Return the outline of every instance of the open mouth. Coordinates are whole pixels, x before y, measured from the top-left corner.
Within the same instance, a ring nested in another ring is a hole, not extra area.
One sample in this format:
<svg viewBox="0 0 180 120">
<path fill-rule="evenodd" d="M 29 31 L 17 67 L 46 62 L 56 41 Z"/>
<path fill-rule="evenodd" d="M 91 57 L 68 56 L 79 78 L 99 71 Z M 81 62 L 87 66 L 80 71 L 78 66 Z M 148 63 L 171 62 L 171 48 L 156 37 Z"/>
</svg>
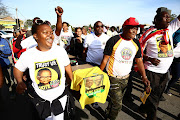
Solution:
<svg viewBox="0 0 180 120">
<path fill-rule="evenodd" d="M 53 39 L 48 38 L 48 39 L 45 40 L 50 44 L 54 43 L 53 42 Z"/>
</svg>

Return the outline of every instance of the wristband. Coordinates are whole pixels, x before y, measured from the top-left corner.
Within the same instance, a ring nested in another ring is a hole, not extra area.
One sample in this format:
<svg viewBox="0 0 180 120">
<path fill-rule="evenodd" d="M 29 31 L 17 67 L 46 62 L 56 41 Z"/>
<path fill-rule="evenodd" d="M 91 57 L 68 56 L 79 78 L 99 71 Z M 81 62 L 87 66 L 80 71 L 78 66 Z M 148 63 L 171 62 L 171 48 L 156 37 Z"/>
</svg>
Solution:
<svg viewBox="0 0 180 120">
<path fill-rule="evenodd" d="M 141 78 L 144 78 L 143 77 L 142 75 Z M 144 77 L 145 78 L 147 78 L 147 76 Z"/>
</svg>

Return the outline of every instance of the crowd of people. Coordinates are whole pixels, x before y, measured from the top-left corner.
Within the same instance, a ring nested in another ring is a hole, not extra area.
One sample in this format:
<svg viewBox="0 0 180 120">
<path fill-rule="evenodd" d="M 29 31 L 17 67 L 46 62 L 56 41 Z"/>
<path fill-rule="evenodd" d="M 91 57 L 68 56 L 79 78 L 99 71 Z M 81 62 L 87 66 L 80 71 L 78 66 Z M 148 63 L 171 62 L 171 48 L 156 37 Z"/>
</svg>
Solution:
<svg viewBox="0 0 180 120">
<path fill-rule="evenodd" d="M 58 6 L 55 10 L 57 17 L 57 21 L 55 30 L 52 30 L 51 25 L 49 21 L 44 21 L 37 17 L 33 18 L 33 23 L 31 31 L 32 34 L 27 36 L 27 30 L 23 29 L 20 30 L 14 29 L 14 37 L 11 41 L 1 38 L 0 41 L 1 46 L 0 47 L 0 91 L 5 81 L 9 85 L 9 90 L 13 96 L 15 92 L 21 94 L 25 92 L 29 93 L 32 103 L 36 105 L 36 109 L 39 115 L 40 119 L 51 120 L 57 120 L 64 119 L 68 98 L 73 103 L 72 96 L 68 89 L 73 78 L 73 74 L 68 54 L 72 55 L 81 60 L 93 66 L 98 66 L 103 71 L 107 73 L 109 77 L 110 85 L 109 93 L 110 99 L 108 106 L 105 111 L 107 120 L 115 120 L 122 108 L 122 101 L 124 96 L 129 99 L 131 99 L 132 83 L 132 77 L 134 72 L 138 73 L 142 80 L 146 94 L 150 93 L 145 103 L 139 106 L 138 112 L 149 120 L 156 120 L 157 118 L 156 114 L 158 106 L 164 92 L 171 96 L 170 87 L 179 80 L 180 76 L 180 15 L 172 21 L 170 21 L 171 10 L 163 7 L 157 9 L 153 23 L 154 25 L 145 30 L 143 25 L 140 25 L 137 19 L 133 17 L 128 18 L 124 23 L 121 30 L 120 30 L 114 26 L 110 27 L 107 24 L 105 27 L 102 21 L 98 21 L 94 23 L 93 30 L 85 26 L 75 28 L 75 32 L 73 32 L 70 25 L 66 22 L 62 22 L 63 9 Z M 12 54 L 12 65 L 10 62 L 8 57 Z M 92 107 L 99 107 L 98 103 L 94 103 Z M 140 29 L 140 33 L 137 34 L 138 29 Z M 15 68 L 11 69 L 13 63 Z M 170 73 L 172 73 L 172 78 L 170 78 Z"/>
</svg>

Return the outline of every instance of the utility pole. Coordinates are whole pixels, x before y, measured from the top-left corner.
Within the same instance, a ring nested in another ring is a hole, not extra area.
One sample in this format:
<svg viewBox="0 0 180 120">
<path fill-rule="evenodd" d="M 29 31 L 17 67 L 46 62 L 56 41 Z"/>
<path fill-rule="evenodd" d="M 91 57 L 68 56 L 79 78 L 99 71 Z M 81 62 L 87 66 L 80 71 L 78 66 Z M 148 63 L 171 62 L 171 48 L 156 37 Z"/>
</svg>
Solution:
<svg viewBox="0 0 180 120">
<path fill-rule="evenodd" d="M 18 21 L 19 23 L 18 18 L 17 10 L 18 10 L 16 7 L 16 16 L 17 22 L 16 23 L 18 27 L 19 30 L 19 26 L 20 28 Z"/>
</svg>

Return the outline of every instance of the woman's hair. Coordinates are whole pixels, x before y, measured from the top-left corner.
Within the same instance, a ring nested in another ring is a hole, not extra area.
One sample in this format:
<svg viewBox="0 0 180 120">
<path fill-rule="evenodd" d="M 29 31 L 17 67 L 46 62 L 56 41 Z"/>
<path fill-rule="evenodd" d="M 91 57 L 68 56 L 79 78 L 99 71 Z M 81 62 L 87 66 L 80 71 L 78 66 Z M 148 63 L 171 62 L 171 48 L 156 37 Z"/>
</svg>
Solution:
<svg viewBox="0 0 180 120">
<path fill-rule="evenodd" d="M 76 27 L 75 30 L 76 33 L 79 28 L 82 32 L 82 28 L 80 27 Z"/>
<path fill-rule="evenodd" d="M 39 27 L 40 26 L 46 24 L 44 25 L 49 25 L 47 23 L 43 23 L 39 25 L 35 23 L 35 24 L 32 25 L 32 30 L 31 28 L 32 36 L 35 32 L 36 34 Z"/>
<path fill-rule="evenodd" d="M 67 22 L 63 22 L 62 25 L 64 24 L 68 24 L 67 25 L 69 28 L 69 24 Z"/>
</svg>

